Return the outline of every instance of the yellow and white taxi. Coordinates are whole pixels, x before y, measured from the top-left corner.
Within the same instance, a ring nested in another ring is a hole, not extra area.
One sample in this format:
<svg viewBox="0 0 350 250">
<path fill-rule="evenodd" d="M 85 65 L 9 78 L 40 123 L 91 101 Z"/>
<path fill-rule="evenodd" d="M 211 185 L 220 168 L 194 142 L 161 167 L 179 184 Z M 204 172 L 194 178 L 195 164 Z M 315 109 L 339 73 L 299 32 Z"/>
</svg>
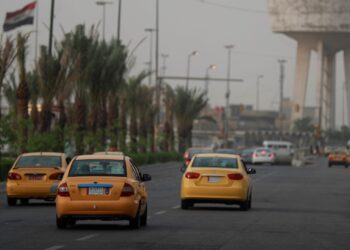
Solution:
<svg viewBox="0 0 350 250">
<path fill-rule="evenodd" d="M 142 174 L 134 163 L 131 158 L 122 154 L 94 154 L 92 155 L 84 155 L 78 156 L 72 160 L 58 188 L 58 194 L 56 200 L 56 224 L 59 229 L 74 225 L 77 220 L 128 220 L 131 227 L 136 229 L 147 224 L 147 206 L 148 196 L 144 182 L 151 180 L 151 176 L 147 174 Z"/>
<path fill-rule="evenodd" d="M 37 152 L 33 153 L 28 153 L 22 154 L 17 158 L 9 172 L 7 177 L 6 188 L 8 205 L 12 206 L 16 205 L 18 200 L 20 200 L 22 204 L 27 204 L 30 199 L 37 199 L 54 200 L 56 196 L 58 184 L 66 169 L 67 165 L 67 159 L 65 153 L 45 152 Z"/>
<path fill-rule="evenodd" d="M 184 171 L 181 186 L 181 209 L 187 209 L 191 207 L 196 203 L 213 203 L 236 204 L 240 205 L 241 210 L 248 210 L 251 208 L 252 198 L 252 186 L 249 174 L 255 174 L 255 169 L 247 169 L 244 163 L 243 163 L 238 155 L 224 154 L 218 154 L 212 153 L 210 154 L 198 154 L 193 158 L 188 166 Z"/>
</svg>

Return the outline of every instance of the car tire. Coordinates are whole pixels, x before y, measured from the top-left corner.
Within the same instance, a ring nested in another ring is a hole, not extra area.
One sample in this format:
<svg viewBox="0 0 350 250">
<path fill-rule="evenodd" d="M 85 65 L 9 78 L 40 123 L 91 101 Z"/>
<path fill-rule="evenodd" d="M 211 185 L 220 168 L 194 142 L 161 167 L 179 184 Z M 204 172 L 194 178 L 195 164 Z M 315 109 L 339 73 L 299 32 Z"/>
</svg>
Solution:
<svg viewBox="0 0 350 250">
<path fill-rule="evenodd" d="M 20 199 L 21 206 L 22 205 L 28 205 L 29 201 L 29 199 L 25 198 L 24 198 Z"/>
<path fill-rule="evenodd" d="M 58 218 L 56 215 L 56 225 L 58 229 L 65 229 L 67 227 L 68 221 L 66 218 Z"/>
<path fill-rule="evenodd" d="M 193 203 L 187 200 L 181 200 L 181 209 L 186 210 L 192 207 L 193 207 Z"/>
<path fill-rule="evenodd" d="M 7 197 L 7 202 L 8 206 L 14 206 L 17 204 L 17 200 L 18 199 L 14 198 Z"/>
<path fill-rule="evenodd" d="M 245 201 L 240 204 L 240 210 L 244 211 L 248 211 L 251 207 L 251 195 L 249 195 L 249 198 Z"/>
<path fill-rule="evenodd" d="M 130 228 L 135 229 L 139 229 L 141 227 L 141 223 L 140 208 L 139 208 L 136 214 L 135 218 L 131 218 L 129 221 L 129 224 Z"/>
<path fill-rule="evenodd" d="M 140 221 L 141 225 L 142 226 L 147 226 L 147 221 L 148 217 L 147 206 L 146 206 L 145 210 L 142 216 L 141 217 L 141 223 Z"/>
</svg>

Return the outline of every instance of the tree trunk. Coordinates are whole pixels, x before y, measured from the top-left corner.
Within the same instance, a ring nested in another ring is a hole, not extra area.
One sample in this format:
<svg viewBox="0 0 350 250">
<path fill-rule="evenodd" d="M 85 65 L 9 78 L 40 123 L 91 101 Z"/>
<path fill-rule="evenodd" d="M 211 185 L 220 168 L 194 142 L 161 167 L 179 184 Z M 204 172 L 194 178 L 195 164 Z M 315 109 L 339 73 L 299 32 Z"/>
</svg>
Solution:
<svg viewBox="0 0 350 250">
<path fill-rule="evenodd" d="M 126 102 L 125 98 L 122 98 L 120 101 L 120 121 L 119 119 L 120 125 L 119 124 L 120 130 L 118 134 L 119 136 L 119 146 L 121 151 L 125 151 L 127 149 L 126 146 L 127 125 L 126 116 Z"/>
<path fill-rule="evenodd" d="M 131 152 L 137 152 L 137 138 L 138 134 L 137 125 L 137 121 L 136 112 L 134 107 L 131 108 L 130 117 L 129 129 L 130 137 L 130 143 L 129 148 Z"/>
<path fill-rule="evenodd" d="M 42 106 L 41 119 L 41 127 L 40 131 L 42 132 L 46 132 L 50 130 L 51 126 L 52 114 L 52 104 L 49 102 L 44 102 Z"/>
<path fill-rule="evenodd" d="M 81 98 L 77 95 L 75 99 L 74 110 L 75 108 L 75 128 L 76 132 L 75 137 L 76 150 L 76 154 L 83 154 L 84 152 L 84 145 L 83 141 L 84 137 L 84 133 L 86 129 L 86 107 L 85 103 L 82 98 Z"/>
<path fill-rule="evenodd" d="M 118 122 L 119 110 L 118 103 L 119 103 L 117 98 L 110 98 L 109 104 L 108 107 L 108 128 L 111 140 L 110 148 L 118 149 Z"/>
</svg>

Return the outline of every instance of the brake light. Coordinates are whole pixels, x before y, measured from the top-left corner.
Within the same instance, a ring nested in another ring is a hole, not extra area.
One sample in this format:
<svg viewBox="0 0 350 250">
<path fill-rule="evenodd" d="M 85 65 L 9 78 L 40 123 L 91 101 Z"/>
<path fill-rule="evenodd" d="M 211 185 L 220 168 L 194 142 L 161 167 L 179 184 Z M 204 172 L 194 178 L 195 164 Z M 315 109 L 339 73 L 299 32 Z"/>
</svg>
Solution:
<svg viewBox="0 0 350 250">
<path fill-rule="evenodd" d="M 264 156 L 266 153 L 266 151 L 264 150 L 261 152 Z"/>
<path fill-rule="evenodd" d="M 21 180 L 22 179 L 20 174 L 13 172 L 9 172 L 8 175 L 7 179 L 8 178 L 10 180 Z"/>
<path fill-rule="evenodd" d="M 134 190 L 133 186 L 127 183 L 125 183 L 122 190 L 121 195 L 121 197 L 128 197 L 134 195 Z"/>
<path fill-rule="evenodd" d="M 51 174 L 49 177 L 50 180 L 57 180 L 61 179 L 61 178 L 63 174 L 64 173 L 58 172 Z"/>
<path fill-rule="evenodd" d="M 228 174 L 228 178 L 231 180 L 239 180 L 243 179 L 243 175 L 242 175 L 239 173 L 230 173 L 232 174 Z"/>
<path fill-rule="evenodd" d="M 187 165 L 191 162 L 191 159 L 186 159 L 185 162 L 186 166 Z"/>
<path fill-rule="evenodd" d="M 185 152 L 184 155 L 184 159 L 188 159 L 189 157 L 189 152 Z"/>
<path fill-rule="evenodd" d="M 257 157 L 259 156 L 255 153 L 251 156 L 256 157 Z"/>
<path fill-rule="evenodd" d="M 276 156 L 272 153 L 268 155 L 270 156 L 268 157 L 274 158 Z"/>
<path fill-rule="evenodd" d="M 344 157 L 343 160 L 346 161 L 347 159 L 347 157 Z"/>
<path fill-rule="evenodd" d="M 186 178 L 189 179 L 196 179 L 200 177 L 200 174 L 195 172 L 187 172 L 185 175 Z"/>
<path fill-rule="evenodd" d="M 61 184 L 58 188 L 57 196 L 58 195 L 62 197 L 68 197 L 70 196 L 69 189 L 67 183 L 65 183 Z"/>
</svg>

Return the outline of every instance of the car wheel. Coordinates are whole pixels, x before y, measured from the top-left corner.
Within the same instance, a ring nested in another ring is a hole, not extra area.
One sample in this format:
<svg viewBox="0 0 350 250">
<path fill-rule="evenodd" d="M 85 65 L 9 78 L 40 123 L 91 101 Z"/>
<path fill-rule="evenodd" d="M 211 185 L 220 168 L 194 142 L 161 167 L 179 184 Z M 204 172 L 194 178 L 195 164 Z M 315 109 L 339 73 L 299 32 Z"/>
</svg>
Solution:
<svg viewBox="0 0 350 250">
<path fill-rule="evenodd" d="M 30 200 L 26 198 L 22 198 L 21 200 L 20 198 L 20 203 L 23 205 L 28 205 L 29 201 Z"/>
<path fill-rule="evenodd" d="M 188 209 L 192 207 L 193 207 L 193 203 L 189 201 L 185 200 L 181 200 L 181 209 L 187 210 Z"/>
<path fill-rule="evenodd" d="M 139 208 L 135 217 L 136 218 L 131 218 L 129 221 L 129 226 L 133 229 L 139 229 L 141 225 L 141 219 L 140 212 L 140 208 Z"/>
<path fill-rule="evenodd" d="M 15 198 L 11 198 L 7 197 L 7 200 L 8 206 L 15 206 L 17 203 L 17 199 Z"/>
<path fill-rule="evenodd" d="M 141 217 L 141 226 L 147 226 L 148 213 L 147 212 L 147 205 L 145 209 L 145 210 L 142 216 Z"/>
<path fill-rule="evenodd" d="M 68 221 L 67 219 L 63 218 L 58 218 L 56 215 L 56 225 L 58 229 L 65 229 L 67 227 Z"/>
<path fill-rule="evenodd" d="M 249 198 L 245 201 L 240 204 L 240 210 L 245 211 L 249 210 L 251 207 L 251 195 L 249 195 Z"/>
</svg>

